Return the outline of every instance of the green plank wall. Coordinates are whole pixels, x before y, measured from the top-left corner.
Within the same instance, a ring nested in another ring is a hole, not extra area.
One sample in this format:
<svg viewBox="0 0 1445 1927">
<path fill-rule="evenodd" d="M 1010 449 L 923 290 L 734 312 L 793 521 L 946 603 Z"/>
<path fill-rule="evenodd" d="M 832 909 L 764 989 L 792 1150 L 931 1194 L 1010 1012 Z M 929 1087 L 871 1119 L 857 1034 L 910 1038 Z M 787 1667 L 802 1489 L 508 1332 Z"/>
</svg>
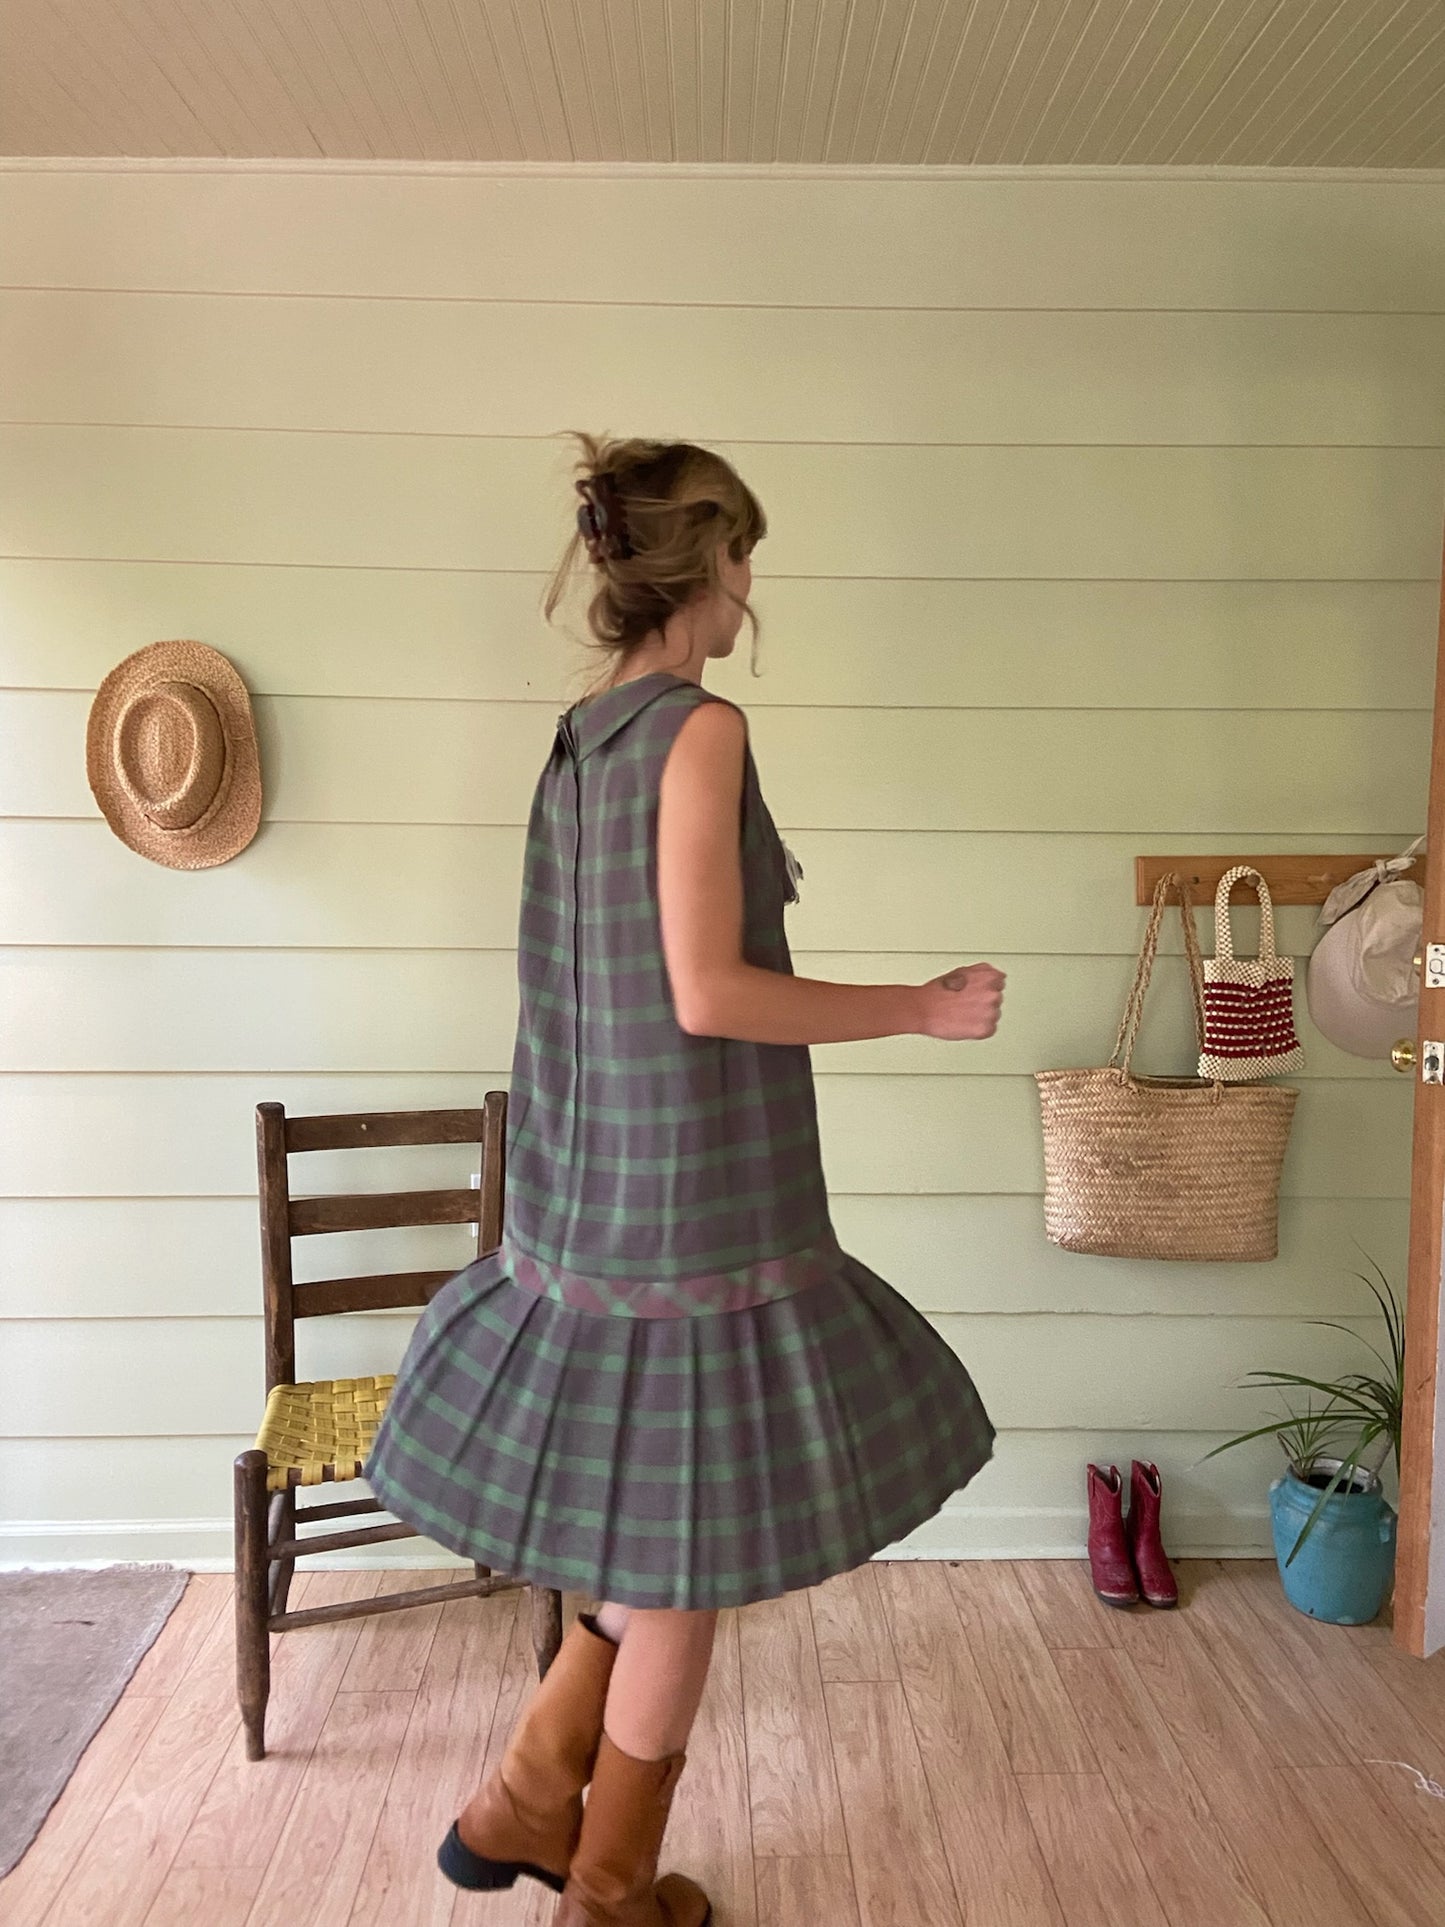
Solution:
<svg viewBox="0 0 1445 1927">
<path fill-rule="evenodd" d="M 1034 1068 L 1106 1058 L 1143 923 L 1131 886 L 1137 851 L 1368 850 L 1401 845 L 1423 825 L 1445 471 L 1445 184 L 1424 179 L 766 175 L 724 171 L 2 167 L 0 699 L 0 1559 L 229 1559 L 229 1464 L 260 1416 L 261 1368 L 252 1107 L 266 1097 L 298 1110 L 474 1103 L 510 1064 L 520 829 L 557 709 L 577 691 L 578 651 L 540 624 L 539 589 L 567 529 L 567 427 L 698 437 L 725 447 L 763 497 L 773 529 L 756 558 L 763 647 L 719 668 L 714 686 L 746 705 L 766 793 L 807 874 L 789 926 L 801 971 L 891 981 L 987 955 L 1011 974 L 1005 1026 L 981 1047 L 897 1039 L 815 1051 L 827 1168 L 842 1239 L 936 1320 L 973 1369 L 1002 1430 L 997 1462 L 907 1548 L 966 1557 L 1079 1552 L 1086 1459 L 1158 1459 L 1178 1552 L 1263 1549 L 1269 1452 L 1199 1459 L 1262 1409 L 1237 1383 L 1255 1365 L 1342 1366 L 1350 1344 L 1304 1321 L 1360 1314 L 1355 1241 L 1403 1283 L 1410 1087 L 1386 1068 L 1343 1057 L 1312 1031 L 1274 1266 L 1150 1266 L 1066 1256 L 1044 1241 Z M 84 782 L 84 719 L 98 679 L 129 650 L 171 635 L 206 639 L 237 662 L 254 693 L 267 782 L 264 828 L 238 860 L 195 876 L 144 863 L 109 834 Z M 391 1368 L 410 1320 L 374 1316 L 304 1329 L 302 1375 Z M 451 1234 L 311 1242 L 309 1271 L 466 1260 Z M 1185 986 L 1172 933 L 1143 1050 L 1156 1068 L 1188 1064 Z M 319 1181 L 421 1182 L 466 1166 L 404 1155 L 388 1177 L 336 1158 Z M 1282 939 L 1305 957 L 1314 913 L 1287 911 Z"/>
</svg>

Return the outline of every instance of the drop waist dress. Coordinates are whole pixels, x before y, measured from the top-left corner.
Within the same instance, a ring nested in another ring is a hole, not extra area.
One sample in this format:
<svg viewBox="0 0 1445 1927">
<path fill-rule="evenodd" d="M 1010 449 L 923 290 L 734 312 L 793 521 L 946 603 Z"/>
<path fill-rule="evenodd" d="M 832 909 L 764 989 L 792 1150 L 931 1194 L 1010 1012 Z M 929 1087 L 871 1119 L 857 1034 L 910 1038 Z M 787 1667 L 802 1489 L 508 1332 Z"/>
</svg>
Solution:
<svg viewBox="0 0 1445 1927">
<path fill-rule="evenodd" d="M 362 1473 L 385 1509 L 459 1555 L 538 1583 L 638 1607 L 719 1608 L 773 1596 L 854 1567 L 934 1515 L 991 1457 L 996 1433 L 966 1368 L 933 1327 L 896 1289 L 840 1247 L 828 1213 L 809 1048 L 690 1034 L 677 1023 L 660 937 L 655 830 L 661 770 L 681 724 L 698 704 L 725 699 L 660 670 L 617 685 L 563 713 L 536 789 L 526 834 L 518 960 L 520 1011 L 509 1091 L 503 1243 L 447 1281 L 420 1315 Z M 791 973 L 783 919 L 796 874 L 763 797 L 749 746 L 740 811 L 746 961 Z"/>
</svg>

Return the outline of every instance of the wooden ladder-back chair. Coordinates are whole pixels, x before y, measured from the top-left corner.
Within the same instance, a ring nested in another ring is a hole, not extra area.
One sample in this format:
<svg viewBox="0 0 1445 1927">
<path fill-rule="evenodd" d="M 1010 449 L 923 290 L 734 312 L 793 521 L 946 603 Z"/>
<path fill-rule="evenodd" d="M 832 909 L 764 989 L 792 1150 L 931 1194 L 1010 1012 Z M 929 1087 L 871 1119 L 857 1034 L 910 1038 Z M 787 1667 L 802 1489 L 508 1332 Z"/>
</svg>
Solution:
<svg viewBox="0 0 1445 1927">
<path fill-rule="evenodd" d="M 297 1557 L 418 1535 L 405 1523 L 380 1524 L 298 1537 L 298 1523 L 383 1511 L 375 1497 L 297 1508 L 296 1488 L 359 1479 L 396 1375 L 302 1382 L 295 1380 L 294 1322 L 299 1317 L 426 1305 L 456 1270 L 382 1274 L 298 1283 L 293 1280 L 291 1239 L 319 1233 L 477 1223 L 479 1256 L 500 1244 L 503 1218 L 506 1092 L 492 1091 L 480 1108 L 290 1117 L 279 1102 L 258 1105 L 257 1120 L 267 1403 L 255 1444 L 234 1459 L 237 1681 L 249 1760 L 263 1759 L 271 1632 L 508 1589 L 525 1584 L 474 1563 L 475 1576 L 455 1583 L 288 1611 L 287 1596 Z M 480 1144 L 480 1188 L 292 1197 L 287 1155 L 310 1151 L 433 1144 Z M 560 1593 L 534 1586 L 530 1588 L 533 1641 L 540 1673 L 545 1673 L 561 1642 Z"/>
</svg>

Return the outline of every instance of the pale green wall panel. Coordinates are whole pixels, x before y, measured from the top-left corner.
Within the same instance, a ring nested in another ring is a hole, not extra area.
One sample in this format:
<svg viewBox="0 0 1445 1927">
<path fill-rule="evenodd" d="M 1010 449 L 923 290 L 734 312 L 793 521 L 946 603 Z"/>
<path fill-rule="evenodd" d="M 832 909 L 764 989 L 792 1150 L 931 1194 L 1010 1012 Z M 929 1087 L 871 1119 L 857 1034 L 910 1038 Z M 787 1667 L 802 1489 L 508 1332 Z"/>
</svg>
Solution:
<svg viewBox="0 0 1445 1927">
<path fill-rule="evenodd" d="M 11 821 L 0 825 L 0 901 L 4 938 L 13 943 L 192 945 L 466 945 L 509 946 L 516 942 L 523 839 L 521 830 L 444 826 L 266 825 L 240 859 L 190 876 L 147 862 L 116 839 L 97 814 L 94 822 Z M 54 878 L 64 875 L 72 887 L 57 892 Z"/>
<path fill-rule="evenodd" d="M 930 1314 L 1062 1311 L 1235 1318 L 1358 1315 L 1371 1301 L 1355 1275 L 1373 1257 L 1403 1293 L 1407 1207 L 1402 1200 L 1284 1198 L 1280 1215 L 1280 1257 L 1274 1265 L 1151 1265 L 1072 1254 L 1046 1242 L 1038 1196 L 853 1193 L 833 1189 L 831 1210 L 842 1244 Z M 257 1207 L 254 1198 L 0 1198 L 0 1318 L 256 1317 L 261 1293 Z M 460 1269 L 474 1256 L 475 1238 L 458 1227 L 308 1237 L 294 1253 L 297 1279 L 360 1274 L 369 1270 Z"/>
<path fill-rule="evenodd" d="M 1366 1354 L 1353 1335 L 1291 1320 L 1119 1317 L 1056 1313 L 1039 1316 L 943 1316 L 934 1321 L 943 1337 L 968 1364 L 999 1426 L 1029 1428 L 1224 1431 L 1260 1422 L 1261 1393 L 1240 1383 L 1249 1371 L 1296 1357 L 1302 1370 L 1318 1375 L 1344 1371 Z M 185 1436 L 241 1432 L 258 1424 L 265 1402 L 260 1380 L 263 1335 L 260 1319 L 198 1319 L 158 1324 L 153 1320 L 24 1320 L 10 1325 L 0 1365 L 0 1394 L 10 1438 L 58 1435 L 105 1437 L 143 1436 L 169 1430 Z M 371 1375 L 396 1370 L 415 1320 L 411 1315 L 372 1315 L 308 1320 L 298 1328 L 298 1377 Z"/>
<path fill-rule="evenodd" d="M 1437 447 L 1110 447 L 797 445 L 719 441 L 769 508 L 768 569 L 805 575 L 1399 579 L 1426 576 L 1438 565 L 1445 454 Z M 565 449 L 549 441 L 205 429 L 14 425 L 0 428 L 0 474 L 25 478 L 4 506 L 10 554 L 414 568 L 550 568 L 563 548 L 570 469 Z"/>
<path fill-rule="evenodd" d="M 376 300 L 353 303 L 342 334 L 327 303 L 292 297 L 214 299 L 110 290 L 0 289 L 0 412 L 9 420 L 521 436 L 603 420 L 688 438 L 815 442 L 1178 443 L 1302 442 L 1371 445 L 1445 440 L 1445 317 L 1438 315 L 1000 311 L 481 303 Z"/>
<path fill-rule="evenodd" d="M 1260 826 L 1298 836 L 1325 822 L 1336 835 L 1424 815 L 1430 728 L 1429 712 L 1054 710 L 799 708 L 763 709 L 750 723 L 750 738 L 775 816 L 799 828 L 919 831 L 1129 831 L 1254 834 Z M 525 824 L 535 783 L 553 738 L 557 706 L 262 697 L 254 703 L 271 822 Z M 86 695 L 0 690 L 0 813 L 93 817 L 85 763 Z"/>
<path fill-rule="evenodd" d="M 1041 1198 L 1031 1196 L 905 1195 L 843 1193 L 836 1195 L 832 1214 L 844 1247 L 893 1282 L 930 1315 L 1060 1311 L 1235 1319 L 1356 1316 L 1373 1311 L 1373 1302 L 1357 1275 L 1373 1257 L 1403 1298 L 1408 1208 L 1403 1200 L 1284 1197 L 1280 1209 L 1280 1256 L 1273 1264 L 1151 1264 L 1071 1253 L 1046 1241 Z"/>
<path fill-rule="evenodd" d="M 515 944 L 523 841 L 520 827 L 266 823 L 241 857 L 207 872 L 184 874 L 147 862 L 113 837 L 96 812 L 93 821 L 18 819 L 0 822 L 0 941 L 12 944 L 223 946 L 509 947 Z M 805 867 L 800 900 L 788 909 L 789 944 L 796 950 L 1121 955 L 1137 951 L 1146 920 L 1134 902 L 1134 857 L 1141 852 L 1236 852 L 1239 839 L 1140 830 L 1133 835 L 798 830 L 783 817 L 779 824 Z M 1413 818 L 1364 835 L 1328 834 L 1330 852 L 1401 849 L 1424 826 Z M 1317 909 L 1282 909 L 1277 920 L 1280 948 L 1306 956 L 1317 937 Z M 1250 840 L 1250 851 L 1317 852 L 1327 832 L 1290 837 L 1262 831 Z M 1164 930 L 1162 949 L 1177 953 L 1182 939 L 1176 911 Z"/>
<path fill-rule="evenodd" d="M 223 949 L 101 948 L 0 948 L 0 1071 L 474 1072 L 510 1064 L 517 1016 L 516 964 L 513 950 Z M 1135 970 L 1134 957 L 1012 955 L 994 952 L 990 959 L 1008 975 L 1009 1019 L 991 1039 L 958 1044 L 921 1036 L 902 1036 L 813 1047 L 815 1070 L 967 1077 L 1008 1075 L 1108 1057 Z M 1139 1068 L 1179 1071 L 1198 1054 L 1182 958 L 1159 959 L 1139 1045 Z M 951 954 L 794 951 L 797 974 L 845 981 L 923 983 L 957 962 Z M 1330 1044 L 1309 1025 L 1302 968 L 1294 1002 L 1308 1060 L 1297 1078 L 1394 1079 L 1387 1061 L 1356 1058 Z M 1234 922 L 1240 947 L 1256 944 L 1257 914 L 1240 910 Z"/>
<path fill-rule="evenodd" d="M 1297 709 L 1305 698 L 1317 709 L 1429 708 L 1439 605 L 1435 572 L 1417 581 L 1124 581 L 827 579 L 778 576 L 760 548 L 754 599 L 764 624 L 756 676 L 746 643 L 712 670 L 715 688 L 752 709 L 785 702 L 814 710 L 835 704 L 1006 707 Z M 0 684 L 91 691 L 120 656 L 158 636 L 197 635 L 232 655 L 254 694 L 532 701 L 560 708 L 598 665 L 569 640 L 581 630 L 575 605 L 553 630 L 541 620 L 541 573 L 287 568 L 270 565 L 0 558 Z"/>
<path fill-rule="evenodd" d="M 280 1101 L 295 1114 L 476 1105 L 485 1090 L 506 1083 L 501 1068 L 466 1077 L 436 1074 L 331 1076 L 262 1075 L 12 1075 L 0 1079 L 0 1196 L 246 1195 L 255 1185 L 254 1108 L 260 1101 Z M 936 1077 L 834 1074 L 816 1080 L 826 1178 L 837 1190 L 912 1193 L 1041 1192 L 1043 1163 L 1036 1085 L 1031 1077 Z M 1404 1198 L 1409 1193 L 1410 1088 L 1407 1082 L 1316 1080 L 1301 1095 L 1283 1178 L 1285 1192 L 1302 1197 Z M 365 1189 L 464 1182 L 469 1152 L 460 1148 L 384 1155 L 368 1151 L 312 1154 L 305 1171 L 320 1187 L 343 1183 Z"/>
<path fill-rule="evenodd" d="M 1202 1554 L 1269 1552 L 1269 1524 L 1263 1496 L 1280 1458 L 1265 1441 L 1206 1461 L 1220 1435 L 1185 1431 L 1127 1432 L 1112 1427 L 1099 1431 L 1005 1429 L 993 1458 L 970 1487 L 897 1550 L 905 1555 L 941 1557 L 1083 1556 L 1082 1470 L 1086 1462 L 1122 1458 L 1126 1473 L 1130 1451 L 1167 1467 L 1170 1536 Z M 217 1498 L 229 1492 L 231 1460 L 252 1440 L 250 1432 L 187 1438 L 180 1454 L 172 1437 L 108 1438 L 101 1448 L 88 1438 L 0 1439 L 0 1490 L 21 1493 L 23 1510 L 0 1524 L 0 1561 L 40 1563 L 76 1547 L 73 1556 L 107 1560 L 166 1559 L 221 1573 L 230 1569 L 234 1525 Z M 312 1570 L 371 1562 L 418 1569 L 461 1562 L 422 1536 L 384 1547 L 310 1558 Z M 360 1482 L 334 1488 L 335 1499 L 367 1496 Z M 136 1494 L 147 1494 L 148 1515 L 135 1516 Z"/>
<path fill-rule="evenodd" d="M 959 176 L 882 179 L 844 170 L 831 177 L 688 177 L 674 170 L 486 176 L 474 181 L 387 173 L 384 168 L 343 174 L 272 171 L 0 174 L 0 218 L 19 285 L 535 300 L 921 307 L 1445 311 L 1445 187 L 1437 181 Z"/>
<path fill-rule="evenodd" d="M 1134 835 L 1094 835 L 1065 830 L 1049 835 L 892 834 L 871 832 L 797 831 L 784 818 L 781 822 L 806 870 L 801 901 L 794 908 L 790 940 L 796 948 L 955 951 L 961 960 L 991 951 L 1119 955 L 1139 950 L 1146 914 L 1135 906 L 1135 859 L 1138 854 L 1239 854 L 1241 839 L 1212 834 L 1155 833 L 1142 824 Z M 1321 830 L 1309 837 L 1284 837 L 1263 828 L 1249 839 L 1249 854 L 1330 851 L 1399 850 L 1425 826 L 1413 816 L 1403 825 L 1379 825 L 1371 838 Z M 1281 911 L 1276 920 L 1280 948 L 1293 955 L 1308 955 L 1318 935 L 1317 909 L 1298 907 Z M 1183 947 L 1178 911 L 1170 911 L 1160 949 L 1175 953 Z"/>
<path fill-rule="evenodd" d="M 903 1078 L 836 1075 L 818 1079 L 818 1107 L 828 1181 L 842 1189 L 893 1192 L 1042 1192 L 1043 1160 L 1037 1089 L 1031 1078 Z M 1403 1078 L 1392 1084 L 1355 1080 L 1314 1083 L 1300 1096 L 1281 1182 L 1285 1194 L 1303 1197 L 1403 1198 L 1408 1195 L 1412 1089 Z"/>
</svg>

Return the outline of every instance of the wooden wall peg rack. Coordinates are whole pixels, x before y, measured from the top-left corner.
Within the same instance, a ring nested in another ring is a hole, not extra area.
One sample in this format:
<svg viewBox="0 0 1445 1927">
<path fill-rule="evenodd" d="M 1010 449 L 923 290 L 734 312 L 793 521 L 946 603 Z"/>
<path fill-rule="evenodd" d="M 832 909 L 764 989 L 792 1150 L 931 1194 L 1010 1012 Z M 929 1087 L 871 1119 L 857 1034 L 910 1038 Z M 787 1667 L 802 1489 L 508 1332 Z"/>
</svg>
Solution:
<svg viewBox="0 0 1445 1927">
<path fill-rule="evenodd" d="M 1262 872 L 1276 905 L 1321 905 L 1339 883 L 1375 862 L 1392 859 L 1398 851 L 1379 854 L 1323 855 L 1282 854 L 1251 856 L 1141 856 L 1136 859 L 1136 904 L 1150 906 L 1160 877 L 1173 870 L 1183 876 L 1197 902 L 1212 902 L 1225 871 L 1244 863 Z M 1416 880 L 1424 884 L 1422 861 L 1416 858 Z"/>
</svg>

